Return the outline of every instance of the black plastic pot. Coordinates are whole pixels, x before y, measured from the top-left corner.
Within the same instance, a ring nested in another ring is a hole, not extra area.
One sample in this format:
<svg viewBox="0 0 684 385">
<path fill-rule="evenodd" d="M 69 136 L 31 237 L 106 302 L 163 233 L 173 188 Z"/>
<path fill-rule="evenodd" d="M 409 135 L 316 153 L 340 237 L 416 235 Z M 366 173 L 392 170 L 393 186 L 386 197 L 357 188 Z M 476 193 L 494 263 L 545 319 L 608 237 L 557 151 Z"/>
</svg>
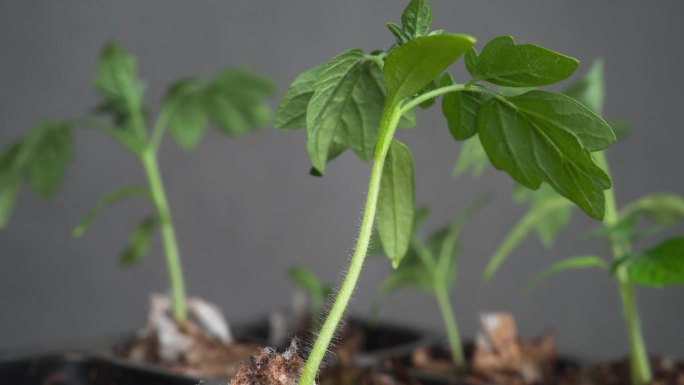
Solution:
<svg viewBox="0 0 684 385">
<path fill-rule="evenodd" d="M 144 367 L 121 360 L 77 351 L 62 352 L 0 360 L 0 378 L 3 384 L 22 385 L 197 385 L 200 381 L 196 378 L 169 374 L 164 371 L 150 367 Z M 211 385 L 226 384 L 228 381 L 201 381 L 205 385 Z"/>
</svg>

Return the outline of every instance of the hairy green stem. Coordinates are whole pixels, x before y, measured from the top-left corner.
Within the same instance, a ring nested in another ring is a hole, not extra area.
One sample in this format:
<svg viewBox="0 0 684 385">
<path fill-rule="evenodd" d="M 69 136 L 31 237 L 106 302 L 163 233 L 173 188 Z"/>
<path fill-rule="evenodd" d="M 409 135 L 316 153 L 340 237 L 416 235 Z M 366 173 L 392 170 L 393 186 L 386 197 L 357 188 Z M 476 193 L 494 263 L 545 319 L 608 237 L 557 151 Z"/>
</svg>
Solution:
<svg viewBox="0 0 684 385">
<path fill-rule="evenodd" d="M 155 152 L 149 149 L 141 155 L 141 161 L 147 176 L 152 200 L 156 208 L 159 221 L 160 231 L 162 236 L 172 295 L 173 314 L 176 321 L 180 322 L 186 320 L 185 288 L 178 246 L 169 208 Z"/>
<path fill-rule="evenodd" d="M 453 309 L 451 305 L 447 289 L 443 283 L 443 279 L 438 278 L 438 282 L 434 283 L 435 288 L 435 293 L 447 334 L 448 341 L 452 356 L 452 361 L 459 366 L 465 365 L 465 361 L 463 349 L 459 332 Z"/>
<path fill-rule="evenodd" d="M 630 364 L 632 385 L 644 385 L 652 382 L 652 373 L 641 328 L 633 287 L 629 279 L 625 266 L 619 266 L 615 273 L 618 283 L 623 310 L 627 325 L 630 342 Z M 605 225 L 609 227 L 615 225 L 618 221 L 617 205 L 613 188 L 605 191 L 606 206 L 604 220 Z M 614 234 L 610 237 L 611 246 L 614 258 L 619 259 L 631 252 L 631 246 L 629 240 L 622 235 Z M 603 152 L 599 152 L 594 154 L 596 162 L 610 175 L 609 165 Z"/>
<path fill-rule="evenodd" d="M 383 112 L 378 133 L 378 138 L 362 221 L 355 249 L 346 275 L 331 309 L 319 333 L 300 377 L 299 385 L 312 385 L 315 380 L 319 367 L 327 351 L 328 347 L 343 316 L 348 303 L 353 293 L 365 260 L 373 228 L 375 217 L 382 173 L 389 147 L 401 114 L 400 103 L 388 101 Z"/>
</svg>

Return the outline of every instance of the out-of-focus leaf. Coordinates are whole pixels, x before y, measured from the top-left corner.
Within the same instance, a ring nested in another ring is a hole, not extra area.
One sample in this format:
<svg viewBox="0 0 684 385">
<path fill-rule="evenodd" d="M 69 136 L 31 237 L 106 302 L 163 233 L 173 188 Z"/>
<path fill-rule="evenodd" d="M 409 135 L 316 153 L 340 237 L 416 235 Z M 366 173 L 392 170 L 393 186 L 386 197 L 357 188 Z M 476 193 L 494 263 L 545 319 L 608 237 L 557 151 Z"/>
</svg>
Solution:
<svg viewBox="0 0 684 385">
<path fill-rule="evenodd" d="M 546 279 L 557 274 L 562 271 L 574 269 L 599 268 L 608 271 L 609 267 L 600 257 L 594 256 L 582 256 L 578 257 L 573 257 L 558 262 L 552 265 L 534 278 L 530 283 L 527 288 L 528 291 L 533 289 Z"/>
<path fill-rule="evenodd" d="M 120 253 L 119 262 L 125 266 L 131 266 L 141 261 L 149 252 L 154 232 L 159 223 L 157 217 L 153 216 L 149 216 L 138 222 L 131 235 L 128 246 Z"/>
<path fill-rule="evenodd" d="M 98 202 L 81 220 L 74 228 L 72 232 L 75 237 L 79 237 L 83 235 L 91 225 L 95 218 L 105 209 L 115 204 L 128 197 L 135 196 L 140 196 L 149 198 L 150 194 L 147 188 L 139 186 L 125 186 L 118 189 L 107 195 Z"/>
</svg>

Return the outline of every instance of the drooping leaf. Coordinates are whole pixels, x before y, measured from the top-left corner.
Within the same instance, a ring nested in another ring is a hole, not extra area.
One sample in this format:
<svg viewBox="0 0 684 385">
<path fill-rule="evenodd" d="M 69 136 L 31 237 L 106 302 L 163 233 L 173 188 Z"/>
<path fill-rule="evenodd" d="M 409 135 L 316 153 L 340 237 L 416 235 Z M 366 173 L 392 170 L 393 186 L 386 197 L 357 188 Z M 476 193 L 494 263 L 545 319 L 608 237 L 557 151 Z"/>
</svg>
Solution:
<svg viewBox="0 0 684 385">
<path fill-rule="evenodd" d="M 243 135 L 264 127 L 271 122 L 271 111 L 266 99 L 275 91 L 275 87 L 271 80 L 246 68 L 225 69 L 209 81 L 203 94 L 205 110 L 211 121 L 227 135 L 236 136 Z"/>
<path fill-rule="evenodd" d="M 154 216 L 149 216 L 140 221 L 135 227 L 130 237 L 129 244 L 121 253 L 119 257 L 119 262 L 125 266 L 130 266 L 137 263 L 143 259 L 149 252 L 154 232 L 158 225 L 158 219 Z"/>
<path fill-rule="evenodd" d="M 604 212 L 604 190 L 610 187 L 611 181 L 602 169 L 595 164 L 589 152 L 602 150 L 615 141 L 615 137 L 611 129 L 601 118 L 573 99 L 563 95 L 544 91 L 532 91 L 522 95 L 506 98 L 491 98 L 480 107 L 477 120 L 480 139 L 489 159 L 496 168 L 505 171 L 518 182 L 532 189 L 538 189 L 542 181 L 551 185 L 557 192 L 571 200 L 591 217 L 601 220 Z"/>
<path fill-rule="evenodd" d="M 164 107 L 170 111 L 169 126 L 170 134 L 180 147 L 186 150 L 194 149 L 198 144 L 207 125 L 207 117 L 203 103 L 203 93 L 205 84 L 202 80 L 194 78 L 189 78 L 177 82 L 171 85 L 167 93 Z"/>
<path fill-rule="evenodd" d="M 365 61 L 363 51 L 356 49 L 345 52 L 332 59 L 318 77 L 314 85 L 315 91 L 309 102 L 307 113 L 307 148 L 311 163 L 323 175 L 333 141 L 338 138 L 339 142 L 353 149 L 358 156 L 365 160 L 370 159 L 373 154 L 384 98 L 379 69 L 375 63 Z"/>
<path fill-rule="evenodd" d="M 426 0 L 411 0 L 403 12 L 401 18 L 403 30 L 409 38 L 414 38 L 420 36 L 426 35 L 429 33 L 432 22 L 432 11 L 430 6 Z"/>
<path fill-rule="evenodd" d="M 557 262 L 536 276 L 530 283 L 527 288 L 528 291 L 538 286 L 542 282 L 550 277 L 555 275 L 562 271 L 574 269 L 599 268 L 608 271 L 609 267 L 600 257 L 594 256 L 582 256 L 578 257 L 573 257 Z"/>
<path fill-rule="evenodd" d="M 413 160 L 409 149 L 401 142 L 393 140 L 390 146 L 382 176 L 377 206 L 377 226 L 378 234 L 386 254 L 392 262 L 393 268 L 397 268 L 408 249 L 412 236 L 415 207 L 415 194 Z"/>
<path fill-rule="evenodd" d="M 384 87 L 382 83 L 382 73 L 375 62 L 364 60 L 364 53 L 359 50 L 349 50 L 332 59 L 316 80 L 314 93 L 309 102 L 307 114 L 307 148 L 312 165 L 322 174 L 329 156 L 333 143 L 337 142 L 344 148 L 350 148 L 363 160 L 371 159 L 374 152 L 378 126 L 381 118 L 384 101 Z"/>
<path fill-rule="evenodd" d="M 600 58 L 594 61 L 588 72 L 579 80 L 566 89 L 563 93 L 578 101 L 599 115 L 602 115 L 605 95 L 604 64 Z"/>
<path fill-rule="evenodd" d="M 556 199 L 549 199 L 528 212 L 519 220 L 500 245 L 490 259 L 486 267 L 482 278 L 483 282 L 488 282 L 496 272 L 503 262 L 509 257 L 512 252 L 529 233 L 536 228 L 537 224 L 544 221 L 547 215 L 551 214 L 558 210 L 570 205 L 570 201 L 558 195 Z"/>
<path fill-rule="evenodd" d="M 270 79 L 244 68 L 223 69 L 210 80 L 195 78 L 187 78 L 174 83 L 167 92 L 161 116 L 168 114 L 168 124 L 171 135 L 181 148 L 188 150 L 195 148 L 205 131 L 208 121 L 212 122 L 224 133 L 232 136 L 243 135 L 263 127 L 270 122 L 271 114 L 266 98 L 275 90 Z"/>
<path fill-rule="evenodd" d="M 24 152 L 25 159 L 22 166 L 22 170 L 33 190 L 41 197 L 48 198 L 54 195 L 61 183 L 67 167 L 73 157 L 73 142 L 71 128 L 64 123 L 50 122 L 41 122 L 26 136 L 23 142 L 21 151 Z"/>
<path fill-rule="evenodd" d="M 450 92 L 443 96 L 442 103 L 442 111 L 447 121 L 449 130 L 453 138 L 460 141 L 467 139 L 473 136 L 477 133 L 477 114 L 479 109 L 483 102 L 487 100 L 489 96 L 481 92 L 473 91 Z M 453 84 L 453 80 L 450 74 L 447 74 L 441 78 L 440 87 L 445 87 Z"/>
<path fill-rule="evenodd" d="M 491 40 L 482 50 L 478 56 L 472 50 L 468 57 L 465 65 L 472 77 L 472 81 L 485 81 L 502 86 L 515 87 L 533 87 L 549 85 L 565 79 L 574 73 L 580 63 L 575 59 L 533 44 L 523 44 L 517 45 L 511 36 L 502 36 Z"/>
<path fill-rule="evenodd" d="M 444 34 L 440 35 L 424 36 L 415 38 L 406 44 L 391 51 L 386 58 L 383 70 L 388 100 L 394 104 L 423 90 L 433 81 L 451 64 L 471 48 L 475 41 L 473 37 L 465 35 Z"/>
<path fill-rule="evenodd" d="M 677 237 L 666 240 L 653 248 L 645 252 L 626 257 L 625 261 L 629 277 L 631 282 L 644 286 L 653 287 L 659 287 L 669 285 L 680 285 L 684 284 L 684 237 Z"/>
<path fill-rule="evenodd" d="M 117 203 L 126 198 L 133 196 L 139 196 L 149 198 L 149 191 L 147 188 L 139 186 L 125 186 L 118 189 L 107 195 L 98 202 L 81 220 L 74 228 L 72 232 L 75 237 L 79 237 L 83 235 L 91 225 L 95 218 L 105 209 Z"/>
<path fill-rule="evenodd" d="M 306 127 L 306 120 L 308 104 L 315 91 L 315 84 L 319 76 L 325 69 L 328 63 L 324 63 L 316 66 L 298 75 L 288 88 L 287 92 L 280 103 L 275 118 L 275 127 L 283 130 L 302 128 Z"/>
<path fill-rule="evenodd" d="M 100 110 L 113 114 L 115 118 L 122 119 L 130 112 L 130 109 L 138 109 L 143 107 L 141 102 L 144 91 L 144 85 L 137 77 L 137 66 L 135 57 L 126 53 L 122 47 L 116 42 L 110 42 L 105 46 L 100 55 L 95 74 L 94 83 L 96 89 L 104 99 L 104 103 L 99 106 Z"/>
<path fill-rule="evenodd" d="M 625 207 L 620 213 L 620 222 L 627 220 L 632 217 L 644 217 L 656 224 L 664 226 L 672 226 L 684 220 L 684 197 L 675 194 L 665 193 L 650 194 L 636 200 Z"/>
<path fill-rule="evenodd" d="M 457 177 L 470 170 L 474 178 L 479 178 L 486 167 L 489 163 L 486 153 L 480 141 L 479 136 L 477 136 L 465 141 L 461 146 L 461 150 L 457 161 L 452 172 L 453 177 Z"/>
</svg>

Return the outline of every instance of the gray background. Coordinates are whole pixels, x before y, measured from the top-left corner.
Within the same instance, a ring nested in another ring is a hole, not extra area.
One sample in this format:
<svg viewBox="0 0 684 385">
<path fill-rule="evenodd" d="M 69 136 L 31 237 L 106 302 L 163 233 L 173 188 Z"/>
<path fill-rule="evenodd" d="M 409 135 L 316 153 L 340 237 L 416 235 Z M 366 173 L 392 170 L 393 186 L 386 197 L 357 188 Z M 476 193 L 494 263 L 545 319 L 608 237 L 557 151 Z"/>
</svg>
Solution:
<svg viewBox="0 0 684 385">
<path fill-rule="evenodd" d="M 189 74 L 209 75 L 223 66 L 246 65 L 275 77 L 279 89 L 273 105 L 296 74 L 350 47 L 385 48 L 392 40 L 383 23 L 399 20 L 403 1 L 120 1 L 100 2 L 86 1 L 3 1 L 0 6 L 0 141 L 4 146 L 30 128 L 38 119 L 68 117 L 85 113 L 97 100 L 90 82 L 98 51 L 108 39 L 116 39 L 138 56 L 141 76 L 148 82 L 147 102 L 156 110 L 166 83 Z M 292 264 L 308 265 L 326 279 L 337 283 L 348 261 L 358 227 L 370 168 L 348 153 L 330 165 L 327 178 L 310 178 L 303 131 L 286 133 L 268 129 L 246 138 L 232 141 L 211 130 L 194 153 L 184 153 L 168 140 L 161 149 L 161 163 L 184 257 L 189 292 L 217 302 L 231 319 L 243 320 L 289 304 L 293 288 L 284 275 Z M 150 209 L 139 202 L 126 203 L 102 216 L 83 239 L 71 238 L 70 228 L 97 199 L 120 185 L 145 181 L 136 161 L 106 137 L 78 131 L 76 158 L 56 199 L 43 202 L 25 190 L 9 227 L 0 233 L 0 349 L 32 345 L 139 327 L 144 320 L 149 293 L 163 291 L 167 282 L 159 243 L 145 262 L 131 269 L 121 269 L 115 260 L 136 220 Z M 537 43 L 579 58 L 586 66 L 598 55 L 606 59 L 608 91 L 607 116 L 629 119 L 636 129 L 631 137 L 610 150 L 620 203 L 653 191 L 684 192 L 681 175 L 683 134 L 680 117 L 684 79 L 681 74 L 682 2 L 590 1 L 434 1 L 435 27 L 476 35 L 481 44 L 498 35 L 511 34 L 520 41 Z M 444 224 L 481 191 L 496 191 L 499 197 L 467 229 L 460 273 L 453 300 L 465 336 L 476 332 L 478 311 L 503 309 L 515 312 L 524 335 L 533 335 L 553 326 L 558 333 L 562 351 L 592 359 L 612 357 L 626 353 L 627 343 L 615 284 L 603 273 L 590 271 L 563 274 L 528 296 L 520 292 L 527 280 L 547 264 L 562 257 L 606 250 L 584 235 L 595 224 L 579 214 L 554 251 L 544 251 L 535 239 L 528 239 L 490 285 L 482 287 L 478 280 L 486 260 L 525 207 L 512 204 L 507 196 L 512 184 L 506 175 L 489 169 L 481 182 L 448 177 L 460 146 L 451 140 L 438 108 L 420 114 L 418 128 L 398 134 L 414 149 L 418 200 L 435 207 L 429 226 Z M 684 358 L 682 288 L 639 291 L 639 302 L 650 350 Z M 441 327 L 435 302 L 421 293 L 401 292 L 387 299 L 382 317 L 429 328 Z M 388 270 L 388 262 L 374 259 L 368 262 L 351 308 L 364 315 L 378 282 Z"/>
</svg>

